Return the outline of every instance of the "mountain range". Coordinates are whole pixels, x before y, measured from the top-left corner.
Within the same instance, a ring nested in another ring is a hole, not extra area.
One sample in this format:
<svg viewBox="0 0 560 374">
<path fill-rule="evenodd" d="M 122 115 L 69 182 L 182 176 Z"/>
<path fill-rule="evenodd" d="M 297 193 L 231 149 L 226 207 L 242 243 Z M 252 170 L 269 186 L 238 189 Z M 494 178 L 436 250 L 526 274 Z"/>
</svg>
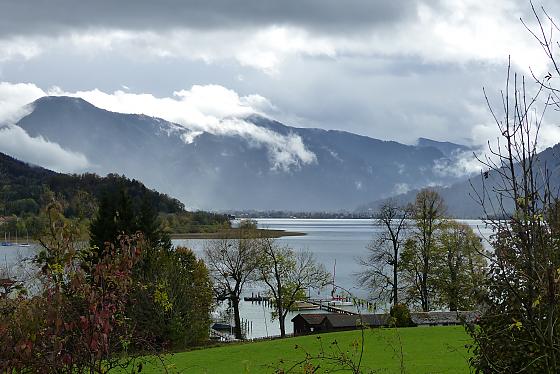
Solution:
<svg viewBox="0 0 560 374">
<path fill-rule="evenodd" d="M 495 190 L 503 190 L 503 182 L 497 170 L 491 170 L 486 173 L 474 175 L 469 178 L 455 183 L 449 186 L 439 186 L 433 187 L 442 197 L 446 203 L 447 213 L 451 216 L 461 218 L 483 218 L 488 216 L 498 216 L 503 213 L 502 208 L 506 211 L 513 211 L 513 201 L 507 197 L 500 202 Z M 542 190 L 544 183 L 543 173 L 546 169 L 548 182 L 551 192 L 554 196 L 560 196 L 560 143 L 538 153 L 533 166 L 537 180 L 537 184 Z M 397 195 L 390 198 L 403 205 L 414 202 L 417 189 L 406 193 Z M 374 212 L 388 199 L 378 199 L 357 208 L 356 212 Z M 515 170 L 519 176 L 522 170 L 517 164 Z"/>
<path fill-rule="evenodd" d="M 372 201 L 431 185 L 449 186 L 463 179 L 464 175 L 451 172 L 457 155 L 470 151 L 468 146 L 420 138 L 416 145 L 407 145 L 392 141 L 385 141 L 342 131 L 292 127 L 259 115 L 252 115 L 234 120 L 249 128 L 249 132 L 229 133 L 198 131 L 165 120 L 144 115 L 116 113 L 99 108 L 80 98 L 58 96 L 42 97 L 28 106 L 28 114 L 15 123 L 32 137 L 40 137 L 69 151 L 86 156 L 88 163 L 87 171 L 101 174 L 116 173 L 140 180 L 148 186 L 178 198 L 188 207 L 218 210 L 248 209 L 267 210 L 276 209 L 302 211 L 348 210 Z"/>
</svg>

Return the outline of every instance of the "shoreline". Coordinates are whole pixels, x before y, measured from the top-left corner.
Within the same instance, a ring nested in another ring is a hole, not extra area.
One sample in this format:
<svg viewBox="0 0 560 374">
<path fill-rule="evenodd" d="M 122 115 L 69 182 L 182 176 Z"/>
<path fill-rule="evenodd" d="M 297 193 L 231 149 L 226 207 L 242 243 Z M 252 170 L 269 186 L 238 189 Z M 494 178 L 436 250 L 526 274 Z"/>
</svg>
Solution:
<svg viewBox="0 0 560 374">
<path fill-rule="evenodd" d="M 214 232 L 183 233 L 173 233 L 169 234 L 171 239 L 234 239 L 238 239 L 237 228 Z M 258 229 L 258 233 L 265 233 L 264 237 L 271 238 L 275 238 L 299 236 L 304 236 L 308 234 L 302 232 L 281 230 L 279 229 Z M 38 245 L 39 241 L 31 238 L 28 242 L 30 246 L 20 246 L 19 243 L 12 243 L 9 245 L 2 245 L 0 248 L 26 248 Z"/>
<path fill-rule="evenodd" d="M 238 238 L 237 229 L 232 229 L 228 230 L 213 232 L 189 233 L 174 233 L 170 234 L 171 239 L 234 239 Z M 275 229 L 258 229 L 258 233 L 265 233 L 267 238 L 276 238 L 296 236 L 304 236 L 308 234 L 302 232 L 290 231 Z"/>
</svg>

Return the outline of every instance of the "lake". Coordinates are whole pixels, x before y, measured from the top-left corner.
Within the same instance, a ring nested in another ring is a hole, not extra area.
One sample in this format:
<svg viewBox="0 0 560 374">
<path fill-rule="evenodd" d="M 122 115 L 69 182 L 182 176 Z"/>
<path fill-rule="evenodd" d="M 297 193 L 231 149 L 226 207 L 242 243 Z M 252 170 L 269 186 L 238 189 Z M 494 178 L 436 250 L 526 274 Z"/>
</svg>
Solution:
<svg viewBox="0 0 560 374">
<path fill-rule="evenodd" d="M 265 228 L 301 232 L 305 233 L 305 236 L 290 236 L 277 239 L 280 244 L 287 245 L 297 250 L 307 250 L 313 253 L 318 261 L 324 265 L 332 273 L 336 262 L 336 284 L 349 290 L 357 297 L 366 298 L 369 292 L 355 283 L 355 273 L 359 272 L 360 268 L 356 260 L 358 257 L 367 255 L 367 245 L 383 228 L 370 219 L 256 219 L 259 228 Z M 243 318 L 253 322 L 253 333 L 248 337 L 256 337 L 270 335 L 274 335 L 279 333 L 277 321 L 270 323 L 270 311 L 261 305 L 242 302 L 241 306 Z M 205 239 L 191 239 L 189 240 L 173 240 L 173 244 L 191 247 L 197 254 L 202 255 Z M 459 220 L 472 227 L 475 232 L 486 237 L 491 234 L 491 230 L 485 227 L 484 222 L 477 220 Z M 266 291 L 264 286 L 253 286 L 246 289 L 247 294 Z M 292 323 L 288 321 L 297 313 L 293 313 L 287 319 L 287 332 L 292 332 Z M 321 295 L 325 296 L 330 295 L 330 288 L 322 290 Z M 310 296 L 319 296 L 315 293 Z"/>
<path fill-rule="evenodd" d="M 358 297 L 366 297 L 368 292 L 355 284 L 355 273 L 361 271 L 356 259 L 367 254 L 367 246 L 383 228 L 375 224 L 375 220 L 367 219 L 256 219 L 259 228 L 265 228 L 299 232 L 305 233 L 305 236 L 289 236 L 277 239 L 278 243 L 289 246 L 297 250 L 306 250 L 312 252 L 318 261 L 324 265 L 332 273 L 335 269 L 336 261 L 336 284 L 349 290 Z M 202 255 L 205 239 L 175 239 L 172 244 L 185 246 L 194 250 L 197 254 Z M 491 235 L 491 230 L 486 228 L 483 222 L 478 220 L 459 220 L 472 227 L 475 232 L 485 236 Z"/>
</svg>

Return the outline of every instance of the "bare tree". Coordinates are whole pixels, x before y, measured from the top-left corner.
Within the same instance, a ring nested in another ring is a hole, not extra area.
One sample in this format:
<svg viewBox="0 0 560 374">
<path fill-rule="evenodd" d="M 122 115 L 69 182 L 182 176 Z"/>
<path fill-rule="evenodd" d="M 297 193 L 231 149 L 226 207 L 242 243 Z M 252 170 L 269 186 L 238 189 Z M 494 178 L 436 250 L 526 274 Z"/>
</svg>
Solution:
<svg viewBox="0 0 560 374">
<path fill-rule="evenodd" d="M 488 170 L 482 177 L 482 187 L 475 192 L 488 217 L 486 221 L 494 230 L 492 244 L 495 250 L 489 258 L 490 271 L 481 300 L 485 306 L 477 328 L 473 328 L 469 331 L 474 340 L 472 365 L 480 372 L 495 372 L 556 373 L 560 371 L 560 230 L 558 188 L 551 181 L 558 184 L 558 169 L 548 169 L 558 164 L 557 155 L 550 166 L 542 157 L 550 157 L 554 150 L 549 150 L 546 155 L 540 154 L 537 147 L 541 125 L 547 108 L 560 109 L 559 91 L 553 84 L 560 76 L 555 49 L 558 45 L 553 39 L 554 33 L 560 30 L 543 8 L 540 12 L 531 6 L 538 25 L 536 30 L 528 29 L 542 47 L 553 69 L 542 78 L 534 76 L 537 88 L 528 88 L 525 78 L 513 73 L 509 64 L 505 89 L 498 107 L 488 104 L 501 135 L 496 146 L 490 147 L 490 156 L 480 160 Z"/>
<path fill-rule="evenodd" d="M 244 286 L 252 278 L 258 265 L 257 248 L 258 240 L 255 228 L 250 225 L 241 226 L 239 232 L 239 238 L 235 239 L 230 239 L 230 235 L 226 234 L 224 238 L 211 240 L 207 241 L 204 251 L 207 264 L 215 283 L 215 289 L 219 298 L 225 298 L 231 301 L 234 314 L 234 334 L 237 339 L 243 339 L 239 309 L 239 305 Z"/>
<path fill-rule="evenodd" d="M 388 301 L 395 305 L 399 304 L 399 290 L 402 288 L 399 283 L 400 263 L 400 253 L 405 239 L 406 231 L 408 227 L 407 222 L 411 215 L 411 208 L 406 206 L 402 206 L 393 200 L 389 200 L 379 207 L 377 223 L 383 229 L 372 242 L 369 243 L 367 247 L 369 254 L 364 258 L 359 258 L 358 261 L 363 270 L 357 276 L 359 283 L 367 286 L 372 291 L 374 300 Z"/>
<path fill-rule="evenodd" d="M 304 299 L 307 290 L 313 288 L 317 289 L 322 287 L 330 281 L 331 277 L 322 264 L 317 263 L 311 252 L 297 252 L 286 246 L 280 246 L 273 238 L 261 238 L 259 248 L 259 279 L 267 285 L 272 296 L 275 308 L 275 313 L 279 321 L 281 337 L 285 337 L 285 318 L 294 305 L 296 301 Z"/>
</svg>

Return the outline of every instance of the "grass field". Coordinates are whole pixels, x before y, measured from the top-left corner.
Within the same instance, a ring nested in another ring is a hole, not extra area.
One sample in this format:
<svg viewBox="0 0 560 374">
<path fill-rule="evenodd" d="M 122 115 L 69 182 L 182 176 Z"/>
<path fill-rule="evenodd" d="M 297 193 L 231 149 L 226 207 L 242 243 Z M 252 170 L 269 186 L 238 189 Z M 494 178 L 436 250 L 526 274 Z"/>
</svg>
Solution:
<svg viewBox="0 0 560 374">
<path fill-rule="evenodd" d="M 400 348 L 402 345 L 405 373 L 469 373 L 467 359 L 469 355 L 464 345 L 469 342 L 469 338 L 462 327 L 458 326 L 448 327 L 425 327 L 394 329 L 382 329 L 366 330 L 362 365 L 365 373 L 373 369 L 377 373 L 400 373 Z M 333 352 L 335 339 L 342 350 L 352 350 L 352 342 L 360 338 L 359 330 L 344 332 L 315 335 L 278 340 L 239 344 L 233 344 L 179 353 L 164 357 L 170 372 L 193 373 L 274 373 L 276 368 L 287 368 L 305 357 L 305 351 L 314 354 L 318 353 L 322 344 L 326 352 Z M 161 366 L 144 365 L 143 373 L 159 373 L 164 370 Z M 321 368 L 325 369 L 329 367 L 328 362 L 322 361 Z"/>
</svg>

